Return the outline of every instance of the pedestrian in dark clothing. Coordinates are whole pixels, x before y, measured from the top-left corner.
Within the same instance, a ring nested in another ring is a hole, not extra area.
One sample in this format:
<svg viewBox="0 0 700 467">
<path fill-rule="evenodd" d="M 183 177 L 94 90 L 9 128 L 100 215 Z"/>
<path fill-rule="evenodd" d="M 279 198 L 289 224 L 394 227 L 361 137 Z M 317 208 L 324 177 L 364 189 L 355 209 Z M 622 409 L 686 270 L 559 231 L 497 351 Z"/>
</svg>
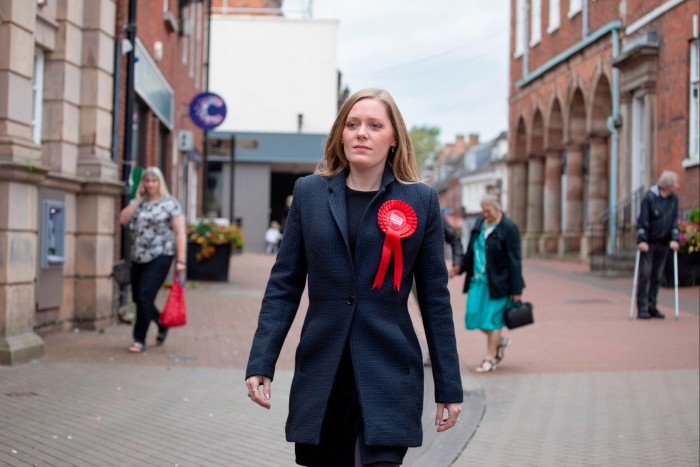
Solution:
<svg viewBox="0 0 700 467">
<path fill-rule="evenodd" d="M 402 116 L 390 95 L 384 90 L 368 89 L 355 93 L 342 106 L 326 142 L 323 162 L 315 174 L 297 180 L 283 239 L 265 293 L 246 371 L 246 387 L 251 401 L 270 409 L 271 385 L 279 352 L 292 324 L 307 282 L 309 304 L 297 349 L 285 438 L 295 443 L 296 463 L 311 466 L 400 466 L 408 448 L 422 445 L 423 371 L 420 346 L 406 306 L 414 277 L 429 351 L 432 356 L 437 409 L 434 422 L 439 433 L 457 424 L 463 396 L 443 247 L 444 233 L 436 190 L 420 182 L 420 174 Z"/>
<path fill-rule="evenodd" d="M 454 268 L 453 274 L 466 273 L 464 292 L 468 294 L 465 318 L 465 329 L 470 330 L 479 329 L 487 335 L 487 349 L 486 356 L 475 370 L 477 372 L 489 372 L 494 370 L 503 358 L 505 349 L 511 344 L 510 338 L 501 335 L 504 324 L 503 314 L 508 303 L 519 301 L 525 285 L 522 276 L 520 249 L 520 237 L 517 225 L 502 212 L 498 198 L 493 195 L 485 195 L 481 202 L 482 215 L 475 224 L 470 236 L 469 246 L 460 266 Z"/>
<path fill-rule="evenodd" d="M 442 217 L 444 228 L 445 242 L 451 246 L 451 258 L 453 266 L 461 264 L 463 255 L 463 248 L 461 240 L 456 229 L 452 226 L 443 210 L 443 217 Z"/>
<path fill-rule="evenodd" d="M 671 171 L 663 171 L 656 185 L 651 187 L 643 198 L 637 222 L 637 242 L 640 253 L 637 296 L 638 319 L 665 318 L 664 314 L 657 309 L 657 297 L 661 278 L 666 260 L 669 247 L 676 252 L 679 247 L 678 212 L 678 199 L 675 193 L 679 187 L 678 175 Z"/>
</svg>

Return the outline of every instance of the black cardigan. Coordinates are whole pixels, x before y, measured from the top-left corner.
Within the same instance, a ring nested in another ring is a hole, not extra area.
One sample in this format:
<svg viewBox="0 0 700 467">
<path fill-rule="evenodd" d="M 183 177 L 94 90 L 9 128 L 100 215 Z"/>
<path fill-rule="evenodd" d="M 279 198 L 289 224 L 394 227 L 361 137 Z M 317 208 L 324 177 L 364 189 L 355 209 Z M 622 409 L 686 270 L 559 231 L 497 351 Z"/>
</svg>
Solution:
<svg viewBox="0 0 700 467">
<path fill-rule="evenodd" d="M 500 298 L 515 295 L 521 295 L 525 285 L 522 275 L 522 270 L 520 248 L 520 237 L 517 225 L 503 214 L 500 222 L 486 240 L 486 267 L 489 290 L 491 298 Z M 471 232 L 468 248 L 461 266 L 461 272 L 467 272 L 463 291 L 467 293 L 471 279 L 474 274 L 474 243 L 480 234 L 484 219 L 480 218 L 475 224 Z"/>
</svg>

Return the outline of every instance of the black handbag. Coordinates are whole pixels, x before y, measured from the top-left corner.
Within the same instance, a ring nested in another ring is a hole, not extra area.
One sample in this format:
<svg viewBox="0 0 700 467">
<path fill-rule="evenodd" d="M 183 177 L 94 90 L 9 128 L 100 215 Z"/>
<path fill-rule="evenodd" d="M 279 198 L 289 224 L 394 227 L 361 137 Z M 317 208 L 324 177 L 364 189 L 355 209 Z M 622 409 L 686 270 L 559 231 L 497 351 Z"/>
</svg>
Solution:
<svg viewBox="0 0 700 467">
<path fill-rule="evenodd" d="M 514 303 L 509 303 L 504 310 L 504 321 L 507 328 L 512 329 L 534 323 L 533 306 L 530 302 L 516 302 Z"/>
</svg>

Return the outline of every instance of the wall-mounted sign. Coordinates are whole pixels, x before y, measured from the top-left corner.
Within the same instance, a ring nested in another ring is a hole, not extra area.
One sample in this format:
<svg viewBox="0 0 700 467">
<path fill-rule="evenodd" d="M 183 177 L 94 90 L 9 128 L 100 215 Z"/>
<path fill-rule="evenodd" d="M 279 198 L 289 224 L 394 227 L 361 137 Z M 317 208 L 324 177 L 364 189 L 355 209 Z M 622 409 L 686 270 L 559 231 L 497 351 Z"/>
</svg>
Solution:
<svg viewBox="0 0 700 467">
<path fill-rule="evenodd" d="M 208 92 L 203 92 L 194 97 L 190 104 L 190 117 L 197 126 L 205 130 L 211 130 L 222 124 L 226 116 L 226 106 L 224 100 L 216 94 Z"/>
</svg>

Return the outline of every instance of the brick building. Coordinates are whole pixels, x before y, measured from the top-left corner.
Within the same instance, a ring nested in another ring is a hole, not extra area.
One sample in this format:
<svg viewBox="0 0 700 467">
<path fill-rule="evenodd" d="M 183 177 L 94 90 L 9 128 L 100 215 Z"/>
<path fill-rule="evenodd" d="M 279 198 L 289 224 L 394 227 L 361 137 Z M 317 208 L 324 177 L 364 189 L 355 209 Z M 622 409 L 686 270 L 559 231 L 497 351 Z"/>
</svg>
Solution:
<svg viewBox="0 0 700 467">
<path fill-rule="evenodd" d="M 623 249 L 633 236 L 633 225 L 641 194 L 654 183 L 663 169 L 672 169 L 681 176 L 681 208 L 698 207 L 699 159 L 698 21 L 699 5 L 697 1 L 675 0 L 511 0 L 511 21 L 508 176 L 510 213 L 523 233 L 523 251 L 527 254 L 558 254 L 585 258 L 592 254 Z"/>
</svg>

